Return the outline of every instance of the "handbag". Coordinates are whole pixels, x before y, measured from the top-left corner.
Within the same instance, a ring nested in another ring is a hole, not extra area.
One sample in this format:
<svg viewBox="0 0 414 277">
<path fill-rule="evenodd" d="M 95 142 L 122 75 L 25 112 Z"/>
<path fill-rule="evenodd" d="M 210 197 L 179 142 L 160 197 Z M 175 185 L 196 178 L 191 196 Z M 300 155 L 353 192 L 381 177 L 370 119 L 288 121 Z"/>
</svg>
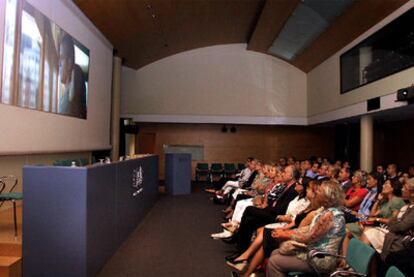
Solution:
<svg viewBox="0 0 414 277">
<path fill-rule="evenodd" d="M 293 240 L 289 240 L 281 243 L 279 248 L 278 251 L 280 254 L 289 256 L 294 255 L 299 251 L 303 251 L 307 249 L 307 245 Z"/>
</svg>

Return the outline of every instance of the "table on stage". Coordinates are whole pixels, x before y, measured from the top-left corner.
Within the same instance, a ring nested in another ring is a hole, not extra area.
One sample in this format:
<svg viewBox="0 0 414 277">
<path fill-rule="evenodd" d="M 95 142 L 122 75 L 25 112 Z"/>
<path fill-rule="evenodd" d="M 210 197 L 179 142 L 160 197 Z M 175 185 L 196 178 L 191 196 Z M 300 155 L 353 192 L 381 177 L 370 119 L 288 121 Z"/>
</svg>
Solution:
<svg viewBox="0 0 414 277">
<path fill-rule="evenodd" d="M 85 167 L 33 166 L 25 166 L 23 170 L 23 189 L 25 196 L 23 211 L 23 276 L 95 276 L 98 272 L 143 218 L 158 198 L 158 155 L 149 155 L 139 158 L 105 164 L 96 164 Z"/>
</svg>

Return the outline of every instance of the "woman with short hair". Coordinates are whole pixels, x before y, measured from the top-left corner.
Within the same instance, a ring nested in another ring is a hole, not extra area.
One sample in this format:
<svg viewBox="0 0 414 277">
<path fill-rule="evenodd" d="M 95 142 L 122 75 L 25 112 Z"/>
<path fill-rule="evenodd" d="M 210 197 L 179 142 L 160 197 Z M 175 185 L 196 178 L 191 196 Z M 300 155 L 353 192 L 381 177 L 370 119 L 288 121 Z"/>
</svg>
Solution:
<svg viewBox="0 0 414 277">
<path fill-rule="evenodd" d="M 352 179 L 352 186 L 346 191 L 344 201 L 344 206 L 347 208 L 357 212 L 359 210 L 360 206 L 361 203 L 368 192 L 369 191 L 365 188 L 367 176 L 366 172 L 362 170 L 356 170 L 353 175 L 351 181 Z"/>
</svg>

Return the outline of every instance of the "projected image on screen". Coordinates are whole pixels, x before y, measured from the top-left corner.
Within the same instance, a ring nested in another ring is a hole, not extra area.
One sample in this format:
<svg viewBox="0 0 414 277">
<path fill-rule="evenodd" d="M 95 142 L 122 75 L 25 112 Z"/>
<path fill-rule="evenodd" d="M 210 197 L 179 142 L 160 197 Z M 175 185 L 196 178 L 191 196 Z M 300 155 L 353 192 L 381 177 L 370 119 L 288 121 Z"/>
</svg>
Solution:
<svg viewBox="0 0 414 277">
<path fill-rule="evenodd" d="M 89 50 L 66 32 L 24 0 L 6 0 L 6 17 L 4 37 L 1 101 L 4 104 L 8 104 L 86 119 L 87 113 L 89 58 Z"/>
</svg>

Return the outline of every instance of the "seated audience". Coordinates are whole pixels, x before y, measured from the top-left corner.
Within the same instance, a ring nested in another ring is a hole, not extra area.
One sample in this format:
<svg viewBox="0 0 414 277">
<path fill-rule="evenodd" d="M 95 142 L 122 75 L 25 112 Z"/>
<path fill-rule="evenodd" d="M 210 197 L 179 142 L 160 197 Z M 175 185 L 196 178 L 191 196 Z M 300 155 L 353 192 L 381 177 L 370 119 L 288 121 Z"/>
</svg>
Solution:
<svg viewBox="0 0 414 277">
<path fill-rule="evenodd" d="M 338 181 L 338 176 L 341 168 L 339 166 L 335 165 L 328 165 L 328 167 L 327 171 L 326 176 L 329 180 Z"/>
<path fill-rule="evenodd" d="M 386 220 L 381 218 L 375 219 L 377 222 L 386 223 L 386 226 L 370 228 L 362 233 L 361 240 L 373 246 L 377 252 L 381 254 L 382 260 L 385 260 L 390 253 L 399 251 L 407 248 L 407 244 L 412 237 L 414 228 L 414 178 L 410 178 L 403 186 L 403 197 L 410 202 L 401 208 L 396 216 Z"/>
<path fill-rule="evenodd" d="M 262 181 L 268 178 L 260 161 L 256 160 L 256 163 L 255 168 L 249 178 L 243 185 L 243 186 L 238 188 L 234 188 L 234 190 L 232 194 L 232 199 L 236 199 L 239 194 L 243 194 L 248 192 L 256 188 L 262 188 L 264 183 L 260 182 L 255 182 L 260 180 Z M 251 187 L 255 184 L 256 184 L 254 188 Z"/>
<path fill-rule="evenodd" d="M 223 211 L 230 222 L 220 224 L 224 228 L 222 233 L 212 234 L 212 238 L 220 238 L 237 245 L 237 252 L 226 257 L 227 263 L 234 271 L 232 276 L 249 276 L 257 270 L 266 257 L 270 257 L 266 268 L 267 276 L 286 276 L 288 272 L 298 271 L 320 275 L 329 274 L 335 270 L 338 265 L 336 256 L 316 257 L 310 258 L 309 251 L 313 249 L 336 254 L 342 244 L 342 253 L 346 253 L 351 237 L 358 238 L 365 243 L 372 245 L 381 256 L 382 262 L 372 264 L 373 274 L 383 275 L 387 268 L 393 265 L 398 267 L 405 273 L 410 273 L 414 267 L 410 261 L 414 256 L 414 177 L 414 168 L 412 164 L 407 172 L 398 172 L 397 164 L 389 163 L 385 173 L 382 165 L 377 165 L 375 170 L 368 174 L 362 170 L 357 170 L 351 175 L 350 165 L 347 161 L 330 164 L 329 159 L 320 157 L 298 162 L 292 155 L 287 158 L 280 158 L 278 165 L 262 165 L 256 160 L 248 160 L 247 167 L 237 181 L 229 181 L 219 190 L 215 191 L 217 197 L 227 196 L 229 206 Z M 401 196 L 410 203 L 406 206 Z"/>
<path fill-rule="evenodd" d="M 301 166 L 300 170 L 301 176 L 304 176 L 309 177 L 311 176 L 307 176 L 307 171 L 311 169 L 311 164 L 309 160 L 305 160 L 301 162 Z"/>
<path fill-rule="evenodd" d="M 396 163 L 391 163 L 387 165 L 386 173 L 387 179 L 392 180 L 398 180 L 398 168 Z"/>
<path fill-rule="evenodd" d="M 233 215 L 237 202 L 241 200 L 248 199 L 255 197 L 258 199 L 264 199 L 262 197 L 265 193 L 270 183 L 274 182 L 275 174 L 278 174 L 277 167 L 269 165 L 265 165 L 265 167 L 260 167 L 259 169 L 256 165 L 256 170 L 252 174 L 249 179 L 246 183 L 246 187 L 238 189 L 235 189 L 230 200 L 230 205 L 222 211 L 226 214 L 226 219 L 230 219 Z"/>
<path fill-rule="evenodd" d="M 296 158 L 292 156 L 289 156 L 287 159 L 287 165 L 294 165 L 295 167 L 296 162 Z"/>
<path fill-rule="evenodd" d="M 280 158 L 278 164 L 279 166 L 283 167 L 287 166 L 287 159 L 285 157 L 281 157 L 283 158 Z"/>
<path fill-rule="evenodd" d="M 398 180 L 401 184 L 403 184 L 409 179 L 410 179 L 409 173 L 407 172 L 401 172 L 401 173 Z"/>
<path fill-rule="evenodd" d="M 338 181 L 340 182 L 340 186 L 345 194 L 348 190 L 352 185 L 351 176 L 351 172 L 350 168 L 346 167 L 342 167 L 339 172 L 338 177 Z"/>
<path fill-rule="evenodd" d="M 237 201 L 233 212 L 228 213 L 232 215 L 230 222 L 222 224 L 224 230 L 220 233 L 211 234 L 212 239 L 223 239 L 232 237 L 237 230 L 244 212 L 247 207 L 254 206 L 260 208 L 267 200 L 267 196 L 271 191 L 276 184 L 280 183 L 281 179 L 280 168 L 279 170 L 276 166 L 272 166 L 268 173 L 266 178 L 256 180 L 255 183 L 262 182 L 266 183 L 266 192 L 264 196 L 258 195 L 254 198 L 250 197 L 250 198 Z"/>
<path fill-rule="evenodd" d="M 318 177 L 318 175 L 320 164 L 317 162 L 313 162 L 311 168 L 308 170 L 307 171 L 305 176 L 309 177 L 314 179 Z"/>
<path fill-rule="evenodd" d="M 253 242 L 245 252 L 235 258 L 233 256 L 227 257 L 228 261 L 227 264 L 233 269 L 240 273 L 244 273 L 243 276 L 250 276 L 251 273 L 255 272 L 257 267 L 263 262 L 266 252 L 270 252 L 277 248 L 277 241 L 271 237 L 271 231 L 278 228 L 289 229 L 296 227 L 301 227 L 308 226 L 311 222 L 315 214 L 314 212 L 319 206 L 319 205 L 315 198 L 316 192 L 320 184 L 315 180 L 311 180 L 306 189 L 306 197 L 300 199 L 306 199 L 310 202 L 307 208 L 297 213 L 292 222 L 280 222 L 284 219 L 280 216 L 277 223 L 267 225 L 258 229 L 256 237 Z M 297 185 L 296 189 L 299 190 L 299 197 L 303 194 L 300 185 Z M 265 245 L 263 244 L 265 238 L 270 242 Z M 249 264 L 248 260 L 252 255 L 253 257 Z M 293 207 L 290 204 L 288 210 Z M 310 180 L 305 180 L 304 184 Z"/>
<path fill-rule="evenodd" d="M 413 178 L 414 176 L 414 165 L 412 164 L 411 164 L 408 169 L 408 173 L 410 178 Z"/>
<path fill-rule="evenodd" d="M 329 179 L 328 174 L 329 164 L 325 163 L 323 164 L 319 167 L 319 169 L 317 179 L 317 180 L 324 181 L 322 180 L 327 180 Z"/>
<path fill-rule="evenodd" d="M 340 160 L 336 160 L 334 165 L 339 168 L 342 168 L 342 161 Z"/>
<path fill-rule="evenodd" d="M 358 211 L 360 207 L 360 204 L 363 200 L 365 196 L 368 192 L 368 190 L 364 188 L 364 187 L 366 183 L 367 174 L 365 171 L 361 170 L 356 170 L 353 175 L 352 178 L 352 186 L 346 191 L 344 201 L 344 206 L 349 209 L 354 211 Z"/>
<path fill-rule="evenodd" d="M 344 161 L 342 165 L 342 167 L 348 168 L 351 169 L 351 166 L 349 161 Z"/>
<path fill-rule="evenodd" d="M 220 195 L 225 194 L 231 191 L 232 188 L 238 188 L 243 186 L 246 181 L 247 183 L 247 181 L 255 168 L 256 164 L 256 162 L 254 158 L 249 157 L 246 162 L 245 167 L 240 173 L 236 175 L 238 179 L 234 181 L 231 180 L 227 181 L 223 186 L 224 181 L 223 183 L 223 180 L 217 182 L 222 184 L 222 188 L 217 190 L 213 189 L 206 189 L 206 192 L 210 192 L 215 193 Z"/>
<path fill-rule="evenodd" d="M 266 268 L 268 277 L 277 276 L 284 276 L 289 272 L 298 271 L 311 273 L 315 271 L 322 273 L 328 273 L 332 272 L 336 269 L 337 259 L 331 256 L 322 258 L 316 257 L 312 260 L 308 260 L 308 253 L 310 249 L 316 249 L 334 254 L 337 253 L 342 238 L 345 233 L 345 222 L 342 211 L 338 208 L 342 205 L 343 197 L 343 193 L 337 183 L 332 181 L 324 181 L 319 188 L 316 196 L 322 207 L 317 212 L 310 225 L 306 227 L 294 230 L 290 230 L 276 229 L 273 234 L 274 239 L 285 240 L 277 250 L 273 251 Z"/>
<path fill-rule="evenodd" d="M 367 234 L 369 233 L 369 229 L 380 225 L 381 224 L 387 224 L 390 218 L 397 214 L 401 207 L 405 205 L 403 200 L 399 197 L 395 196 L 393 186 L 392 188 L 391 183 L 388 179 L 384 184 L 381 193 L 374 200 L 371 210 L 365 209 L 362 204 L 357 216 L 362 219 L 358 222 L 356 222 L 347 224 L 347 234 L 344 240 L 342 252 L 344 255 L 349 244 L 349 240 L 353 237 L 360 238 L 362 233 Z M 382 176 L 376 172 L 372 172 L 368 177 L 367 184 L 368 182 L 368 187 L 373 187 L 374 179 L 374 173 L 378 182 L 382 181 Z M 367 193 L 367 196 L 364 200 L 369 196 Z M 366 240 L 366 238 L 361 240 Z M 372 188 L 370 192 L 372 192 Z"/>
<path fill-rule="evenodd" d="M 392 186 L 394 190 L 394 194 L 399 197 L 403 196 L 402 195 L 403 182 L 402 184 L 400 181 L 398 177 L 397 179 L 393 178 L 395 179 L 388 179 L 385 181 L 389 181 L 390 185 Z"/>
<path fill-rule="evenodd" d="M 368 192 L 361 203 L 359 210 L 357 211 L 348 208 L 344 208 L 345 214 L 345 218 L 348 223 L 356 222 L 362 220 L 364 220 L 370 215 L 372 206 L 377 199 L 378 194 L 382 191 L 382 179 L 381 175 L 375 172 L 371 172 L 371 173 L 367 175 L 367 183 L 366 188 Z"/>
<path fill-rule="evenodd" d="M 238 231 L 235 235 L 235 241 L 240 251 L 243 251 L 247 249 L 252 235 L 256 229 L 270 223 L 273 223 L 278 215 L 286 214 L 286 211 L 289 204 L 297 195 L 295 188 L 295 184 L 299 174 L 295 169 L 294 166 L 287 166 L 283 172 L 283 183 L 274 187 L 277 188 L 268 194 L 268 203 L 261 208 L 254 207 L 252 206 L 247 208 L 244 213 Z"/>
</svg>

